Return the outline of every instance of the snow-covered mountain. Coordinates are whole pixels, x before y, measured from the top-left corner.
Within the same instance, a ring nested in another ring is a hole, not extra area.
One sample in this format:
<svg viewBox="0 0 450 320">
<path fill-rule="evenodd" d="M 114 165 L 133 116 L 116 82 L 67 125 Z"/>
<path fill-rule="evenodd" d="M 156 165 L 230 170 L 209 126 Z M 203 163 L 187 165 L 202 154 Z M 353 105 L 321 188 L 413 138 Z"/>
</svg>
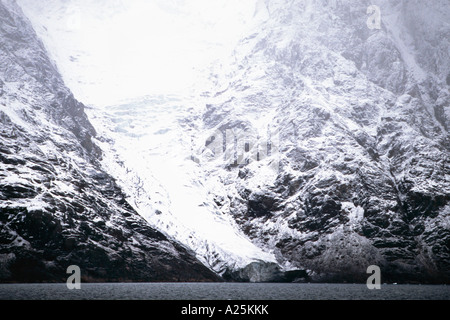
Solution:
<svg viewBox="0 0 450 320">
<path fill-rule="evenodd" d="M 372 264 L 380 265 L 385 281 L 419 281 L 448 282 L 450 274 L 450 205 L 449 126 L 450 20 L 450 4 L 444 1 L 267 1 L 260 8 L 268 18 L 236 47 L 233 70 L 217 68 L 211 77 L 217 84 L 208 93 L 206 100 L 207 108 L 203 114 L 201 130 L 220 131 L 231 128 L 256 132 L 264 136 L 262 128 L 271 127 L 279 131 L 280 165 L 278 171 L 267 174 L 268 161 L 272 158 L 232 168 L 205 161 L 208 180 L 224 181 L 216 194 L 221 211 L 230 214 L 255 244 L 274 253 L 279 263 L 309 270 L 313 279 L 345 281 L 364 280 L 366 268 Z M 377 5 L 381 12 L 381 29 L 368 28 L 367 8 L 371 5 Z"/>
<path fill-rule="evenodd" d="M 200 98 L 164 99 L 153 97 L 108 109 L 108 116 L 94 114 L 97 119 L 108 119 L 109 125 L 98 123 L 97 127 L 107 127 L 114 135 L 114 152 L 124 164 L 120 175 L 125 190 L 130 190 L 136 209 L 154 225 L 187 244 L 215 270 L 232 279 L 268 279 L 279 276 L 274 261 L 284 270 L 308 270 L 312 280 L 361 281 L 366 278 L 366 268 L 373 264 L 381 265 L 386 281 L 449 281 L 449 204 L 448 84 L 449 60 L 448 25 L 449 5 L 438 1 L 426 6 L 418 2 L 377 2 L 382 11 L 381 30 L 370 30 L 367 24 L 369 2 L 359 2 L 270 1 L 258 4 L 256 15 L 267 19 L 240 42 L 229 62 L 216 65 L 210 78 L 214 86 Z M 227 157 L 211 159 L 209 142 L 212 135 L 222 144 L 228 142 L 227 129 L 247 137 L 250 144 L 260 138 L 268 140 L 267 129 L 279 135 L 274 145 L 280 151 L 246 165 L 232 165 Z M 255 264 L 267 271 L 256 275 L 252 271 Z M 242 240 L 242 231 L 252 240 L 253 246 Z"/>
<path fill-rule="evenodd" d="M 96 143 L 104 150 L 103 163 L 106 170 L 113 175 L 128 197 L 128 201 L 150 224 L 170 237 L 188 246 L 204 264 L 219 274 L 229 273 L 250 266 L 243 276 L 244 280 L 261 281 L 271 279 L 285 280 L 273 254 L 256 246 L 242 232 L 231 216 L 220 213 L 211 192 L 214 183 L 203 184 L 204 173 L 191 159 L 193 130 L 191 120 L 193 109 L 198 109 L 199 102 L 196 94 L 186 95 L 155 95 L 129 100 L 125 103 L 104 106 L 111 97 L 100 96 L 103 102 L 96 105 L 98 95 L 83 95 L 86 81 L 92 81 L 95 89 L 104 85 L 100 78 L 105 76 L 102 69 L 106 64 L 88 56 L 93 52 L 101 56 L 97 48 L 84 45 L 80 38 L 84 33 L 78 34 L 64 26 L 72 7 L 71 2 L 49 1 L 46 5 L 32 1 L 19 0 L 25 12 L 30 16 L 34 26 L 57 62 L 70 86 L 78 89 L 79 96 L 95 104 L 86 110 L 98 133 Z M 110 22 L 105 16 L 111 15 L 111 19 L 118 16 L 124 21 L 133 10 L 129 3 L 123 1 L 123 6 L 103 6 L 101 2 L 86 0 L 78 9 L 83 10 L 80 15 L 87 28 L 102 25 L 104 29 Z M 217 47 L 224 51 L 231 39 L 217 44 L 204 43 L 198 45 L 209 52 L 218 53 Z M 99 8 L 104 8 L 99 19 L 90 21 L 89 16 Z M 97 65 L 85 74 L 83 66 L 88 61 L 96 61 Z M 140 26 L 130 29 L 139 34 L 144 31 L 139 28 L 148 25 L 143 21 Z M 71 52 L 78 52 L 78 59 L 71 59 Z M 213 54 L 207 61 L 212 61 L 219 57 Z M 182 2 L 189 8 L 196 3 Z M 177 16 L 182 22 L 184 15 L 182 11 Z M 74 83 L 74 74 L 82 83 Z M 123 63 L 130 66 L 129 56 Z M 223 2 L 224 8 L 229 7 L 231 3 Z M 124 92 L 130 84 L 124 83 Z M 144 51 L 145 45 L 138 45 Z M 173 9 L 172 5 L 163 3 Z M 253 271 L 253 266 L 259 270 Z M 92 74 L 93 79 L 87 77 Z"/>
<path fill-rule="evenodd" d="M 185 67 L 161 69 L 169 60 L 157 55 L 148 65 L 142 57 L 146 47 L 141 44 L 133 46 L 140 53 L 122 56 L 125 66 L 112 82 L 101 78 L 113 74 L 101 60 L 89 60 L 90 51 L 101 57 L 101 43 L 82 43 L 82 33 L 62 27 L 70 2 L 54 0 L 47 2 L 52 13 L 46 17 L 39 14 L 44 9 L 33 1 L 19 0 L 66 79 L 91 106 L 86 112 L 98 133 L 93 142 L 103 151 L 102 166 L 116 180 L 130 205 L 155 228 L 190 248 L 203 263 L 226 279 L 243 281 L 295 280 L 305 277 L 313 281 L 365 281 L 367 266 L 375 264 L 381 267 L 383 280 L 395 282 L 450 282 L 450 167 L 449 163 L 450 7 L 448 1 L 384 0 L 362 1 L 340 0 L 259 0 L 252 4 L 252 15 L 245 14 L 235 21 L 243 34 L 228 56 L 227 50 L 241 34 L 236 31 L 226 44 L 214 43 L 212 53 L 221 53 L 217 62 L 207 55 L 186 65 L 204 68 L 208 71 L 189 74 L 192 86 L 187 90 L 153 92 L 150 88 L 173 78 L 174 88 L 184 87 L 178 78 L 188 74 Z M 123 1 L 102 5 L 105 11 L 94 11 L 104 26 L 108 24 L 106 17 L 130 17 Z M 179 26 L 186 16 L 181 1 L 168 1 L 162 12 L 173 12 L 173 24 Z M 374 28 L 369 6 L 380 8 L 380 24 Z M 141 74 L 151 73 L 156 80 L 133 76 L 134 64 L 142 64 Z M 141 36 L 148 24 L 136 22 L 133 29 Z M 149 51 L 163 52 L 168 48 L 149 46 Z M 77 57 L 71 55 L 71 42 L 79 50 Z M 204 21 L 193 29 L 215 23 Z M 92 86 L 88 89 L 89 74 L 93 74 Z M 209 47 L 199 40 L 197 49 Z M 85 0 L 85 7 L 93 6 L 93 1 Z M 68 38 L 60 44 L 56 35 Z M 83 61 L 98 61 L 92 67 Z M 178 47 L 170 43 L 168 53 Z M 142 15 L 131 16 L 142 22 Z"/>
<path fill-rule="evenodd" d="M 0 0 L 0 282 L 22 282 L 63 281 L 67 278 L 66 269 L 71 265 L 78 265 L 81 269 L 82 281 L 216 281 L 221 279 L 198 261 L 190 250 L 154 229 L 131 208 L 114 179 L 101 168 L 100 161 L 103 152 L 91 141 L 96 134 L 84 111 L 84 105 L 77 101 L 64 83 L 56 67 L 50 60 L 44 47 L 18 5 L 12 0 Z"/>
</svg>

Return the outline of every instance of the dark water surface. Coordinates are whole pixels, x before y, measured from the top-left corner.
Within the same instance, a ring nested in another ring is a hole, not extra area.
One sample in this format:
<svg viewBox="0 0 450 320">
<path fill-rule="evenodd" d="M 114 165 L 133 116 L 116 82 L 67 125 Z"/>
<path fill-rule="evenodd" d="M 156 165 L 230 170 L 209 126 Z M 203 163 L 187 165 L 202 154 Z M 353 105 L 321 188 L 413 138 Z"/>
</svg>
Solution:
<svg viewBox="0 0 450 320">
<path fill-rule="evenodd" d="M 298 284 L 260 283 L 256 284 L 242 283 L 122 283 L 82 284 L 80 290 L 68 290 L 65 284 L 0 284 L 0 300 L 373 300 L 450 300 L 450 286 L 442 285 L 382 285 L 380 290 L 369 290 L 364 284 Z"/>
</svg>

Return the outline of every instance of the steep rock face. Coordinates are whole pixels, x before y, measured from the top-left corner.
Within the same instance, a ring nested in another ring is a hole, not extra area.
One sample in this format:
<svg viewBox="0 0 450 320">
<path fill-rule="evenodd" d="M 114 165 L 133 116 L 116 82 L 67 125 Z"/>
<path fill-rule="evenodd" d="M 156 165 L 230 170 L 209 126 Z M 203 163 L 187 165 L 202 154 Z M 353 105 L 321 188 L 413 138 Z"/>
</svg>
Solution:
<svg viewBox="0 0 450 320">
<path fill-rule="evenodd" d="M 22 282 L 65 281 L 67 266 L 78 265 L 81 269 L 82 281 L 210 281 L 221 279 L 199 262 L 189 250 L 150 227 L 129 205 L 112 177 L 103 171 L 98 160 L 101 156 L 100 150 L 92 141 L 95 131 L 84 112 L 84 106 L 76 100 L 64 84 L 56 68 L 49 59 L 45 50 L 28 21 L 13 0 L 0 0 L 0 218 L 0 282 Z"/>
<path fill-rule="evenodd" d="M 450 226 L 449 141 L 448 130 L 450 97 L 447 80 L 450 66 L 448 31 L 449 4 L 443 0 L 427 4 L 417 1 L 345 1 L 273 1 L 261 2 L 258 14 L 267 16 L 266 22 L 240 43 L 234 55 L 235 67 L 231 70 L 216 69 L 210 78 L 216 85 L 207 95 L 202 129 L 221 139 L 227 129 L 234 129 L 248 137 L 250 142 L 241 153 L 247 164 L 238 164 L 235 152 L 225 153 L 220 162 L 212 161 L 210 151 L 205 143 L 199 152 L 200 162 L 211 178 L 226 182 L 217 196 L 222 212 L 231 212 L 248 236 L 261 247 L 274 251 L 280 264 L 289 268 L 308 269 L 313 281 L 363 281 L 367 278 L 366 269 L 371 264 L 380 265 L 384 281 L 403 282 L 450 282 Z M 255 161 L 250 158 L 256 136 L 267 137 L 268 130 L 279 137 L 279 143 L 268 142 L 279 150 Z M 381 9 L 381 30 L 368 29 L 366 9 L 376 3 Z M 227 138 L 223 138 L 224 151 L 231 146 L 226 146 Z"/>
</svg>

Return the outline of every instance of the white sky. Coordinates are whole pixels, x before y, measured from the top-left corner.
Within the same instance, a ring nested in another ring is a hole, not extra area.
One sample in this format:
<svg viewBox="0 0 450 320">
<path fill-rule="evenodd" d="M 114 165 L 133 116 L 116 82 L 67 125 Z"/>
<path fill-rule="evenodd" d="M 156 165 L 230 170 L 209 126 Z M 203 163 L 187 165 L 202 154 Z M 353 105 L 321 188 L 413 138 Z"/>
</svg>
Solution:
<svg viewBox="0 0 450 320">
<path fill-rule="evenodd" d="M 32 21 L 57 64 L 67 84 L 81 101 L 87 104 L 105 105 L 123 99 L 149 94 L 169 93 L 182 94 L 189 92 L 191 85 L 196 83 L 204 76 L 199 72 L 214 60 L 227 56 L 236 43 L 252 24 L 257 0 L 51 0 L 17 0 Z"/>
</svg>

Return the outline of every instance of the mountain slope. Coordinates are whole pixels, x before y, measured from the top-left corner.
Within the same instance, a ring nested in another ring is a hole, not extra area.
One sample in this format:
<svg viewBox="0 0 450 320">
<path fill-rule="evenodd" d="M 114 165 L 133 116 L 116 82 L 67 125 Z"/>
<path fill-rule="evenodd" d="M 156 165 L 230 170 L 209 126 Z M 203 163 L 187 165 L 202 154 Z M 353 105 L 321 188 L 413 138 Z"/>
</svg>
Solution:
<svg viewBox="0 0 450 320">
<path fill-rule="evenodd" d="M 122 192 L 112 177 L 103 171 L 99 162 L 101 151 L 92 141 L 96 133 L 84 112 L 84 106 L 76 100 L 64 84 L 55 66 L 49 59 L 43 45 L 38 39 L 28 20 L 13 0 L 1 0 L 0 5 L 0 237 L 0 282 L 12 282 L 66 281 L 67 277 L 66 270 L 69 265 L 79 265 L 83 281 L 209 281 L 221 279 L 197 260 L 189 250 L 150 227 L 127 203 Z"/>
<path fill-rule="evenodd" d="M 110 154 L 109 167 L 131 199 L 134 206 L 149 222 L 191 247 L 211 268 L 232 280 L 280 280 L 280 270 L 297 272 L 298 278 L 304 278 L 306 269 L 312 281 L 365 281 L 367 266 L 374 264 L 380 265 L 386 282 L 448 282 L 449 270 L 449 182 L 448 105 L 448 42 L 445 38 L 449 25 L 425 25 L 432 14 L 437 22 L 447 21 L 448 5 L 436 3 L 426 9 L 418 2 L 378 2 L 382 12 L 382 30 L 371 30 L 366 26 L 368 1 L 356 5 L 348 1 L 271 1 L 259 3 L 255 16 L 266 21 L 240 42 L 229 62 L 222 61 L 211 71 L 211 90 L 193 98 L 150 97 L 110 108 L 102 116 L 98 109 L 91 113 L 97 128 L 104 128 L 101 135 L 110 137 L 102 146 Z M 214 219 L 241 229 L 228 234 L 215 231 L 208 235 L 202 232 L 203 228 L 214 230 Z M 253 249 L 250 257 L 234 240 L 242 232 L 261 250 Z M 147 128 L 156 123 L 159 129 L 151 133 Z M 423 59 L 432 46 L 432 59 Z"/>
<path fill-rule="evenodd" d="M 449 129 L 450 46 L 448 37 L 450 12 L 448 1 L 438 0 L 432 2 L 393 0 L 360 1 L 340 0 L 259 0 L 253 20 L 258 25 L 242 39 L 228 61 L 222 60 L 211 68 L 211 77 L 198 83 L 191 97 L 148 96 L 105 108 L 94 107 L 87 112 L 99 133 L 96 142 L 104 151 L 103 166 L 116 179 L 133 208 L 152 225 L 191 248 L 202 262 L 227 279 L 243 281 L 299 280 L 322 281 L 366 281 L 366 268 L 374 263 L 381 267 L 383 282 L 450 282 Z M 381 29 L 369 29 L 367 7 L 377 5 L 381 11 Z M 65 66 L 68 62 L 61 58 L 58 63 Z M 209 79 L 210 89 L 203 86 Z"/>
<path fill-rule="evenodd" d="M 311 279 L 321 281 L 364 281 L 366 268 L 372 264 L 380 265 L 385 281 L 450 282 L 450 207 L 448 114 L 450 97 L 446 80 L 449 71 L 450 47 L 448 38 L 450 7 L 444 0 L 425 4 L 418 1 L 324 1 L 267 1 L 260 8 L 268 18 L 266 22 L 240 43 L 233 58 L 234 68 L 217 68 L 210 79 L 217 84 L 207 94 L 200 130 L 227 142 L 225 130 L 234 129 L 244 136 L 267 136 L 266 129 L 279 134 L 279 152 L 246 165 L 231 165 L 226 157 L 219 163 L 208 158 L 208 148 L 200 147 L 205 140 L 198 140 L 200 158 L 208 176 L 226 183 L 216 197 L 225 200 L 220 203 L 222 212 L 231 214 L 254 243 L 275 253 L 280 264 L 291 268 L 308 269 Z M 382 30 L 370 30 L 367 26 L 366 8 L 372 4 L 378 4 L 382 13 Z M 250 157 L 252 150 L 242 151 L 243 157 Z M 274 162 L 280 162 L 279 168 L 270 168 Z"/>
</svg>

